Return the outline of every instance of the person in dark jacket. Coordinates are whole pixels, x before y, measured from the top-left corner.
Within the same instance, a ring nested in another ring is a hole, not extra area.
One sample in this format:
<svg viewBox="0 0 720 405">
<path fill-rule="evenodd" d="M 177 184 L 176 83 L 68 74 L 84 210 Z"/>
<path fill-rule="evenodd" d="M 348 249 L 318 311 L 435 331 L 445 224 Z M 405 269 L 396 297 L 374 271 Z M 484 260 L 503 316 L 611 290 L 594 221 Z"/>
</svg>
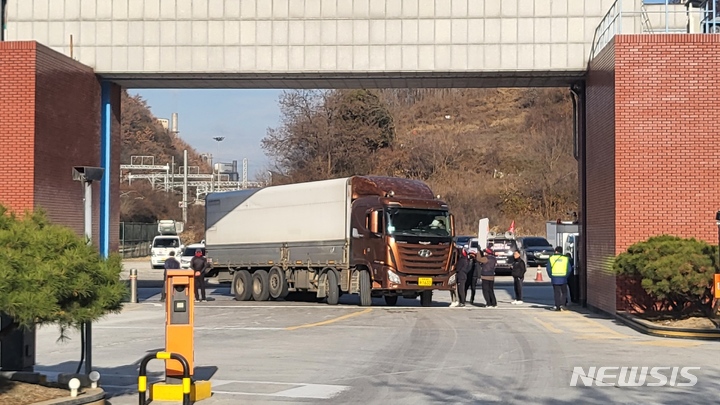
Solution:
<svg viewBox="0 0 720 405">
<path fill-rule="evenodd" d="M 470 264 L 468 270 L 467 281 L 465 286 L 466 294 L 465 292 L 467 298 L 467 291 L 469 288 L 471 292 L 470 301 L 469 299 L 470 304 L 474 304 L 477 282 L 480 271 L 479 264 L 477 261 L 477 254 L 474 252 L 469 252 L 468 255 L 470 259 Z"/>
<path fill-rule="evenodd" d="M 523 261 L 519 251 L 515 250 L 513 254 L 514 259 L 511 273 L 513 277 L 515 298 L 511 304 L 516 305 L 523 304 L 522 293 L 522 286 L 524 277 L 526 270 L 526 263 Z"/>
<path fill-rule="evenodd" d="M 207 268 L 207 259 L 203 255 L 201 249 L 196 249 L 195 256 L 191 259 L 190 266 L 195 272 L 195 283 L 194 281 L 195 289 L 195 300 L 196 302 L 200 300 L 200 297 L 202 302 L 206 302 L 205 280 L 205 275 Z"/>
<path fill-rule="evenodd" d="M 172 251 L 168 254 L 171 256 L 166 259 L 164 263 L 163 284 L 163 289 L 161 295 L 161 301 L 165 301 L 166 295 L 167 270 L 174 269 L 181 269 L 179 261 L 174 258 L 176 252 Z"/>
<path fill-rule="evenodd" d="M 459 303 L 458 303 L 457 307 L 464 307 L 466 302 L 466 296 L 467 288 L 466 286 L 469 269 L 472 264 L 472 260 L 469 256 L 467 249 L 464 247 L 458 256 L 458 260 L 456 266 L 456 274 L 458 299 Z"/>
<path fill-rule="evenodd" d="M 489 248 L 485 249 L 483 257 L 479 258 L 478 261 L 480 264 L 480 275 L 483 295 L 486 302 L 486 308 L 493 308 L 497 307 L 497 302 L 494 290 L 494 286 L 495 270 L 497 262 L 497 259 L 493 251 Z"/>
</svg>

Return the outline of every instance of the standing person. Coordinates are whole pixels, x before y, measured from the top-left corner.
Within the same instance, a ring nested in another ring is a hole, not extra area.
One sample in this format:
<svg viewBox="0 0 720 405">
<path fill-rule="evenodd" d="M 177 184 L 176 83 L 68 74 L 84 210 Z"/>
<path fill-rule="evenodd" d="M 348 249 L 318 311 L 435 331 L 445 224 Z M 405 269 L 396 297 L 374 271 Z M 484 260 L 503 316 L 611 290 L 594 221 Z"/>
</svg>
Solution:
<svg viewBox="0 0 720 405">
<path fill-rule="evenodd" d="M 176 269 L 180 269 L 180 265 L 179 261 L 175 257 L 175 251 L 170 251 L 169 256 L 164 263 L 163 284 L 163 288 L 161 296 L 161 301 L 165 301 L 166 295 L 167 270 Z"/>
<path fill-rule="evenodd" d="M 566 311 L 567 295 L 567 282 L 570 271 L 570 261 L 567 256 L 562 255 L 562 246 L 558 246 L 555 248 L 555 252 L 549 259 L 547 265 L 547 271 L 550 277 L 554 292 L 554 299 L 555 305 L 553 309 L 556 311 Z"/>
<path fill-rule="evenodd" d="M 471 260 L 468 254 L 466 247 L 463 247 L 457 261 L 456 270 L 456 282 L 458 298 L 458 305 L 450 305 L 453 306 L 460 307 L 464 307 L 466 302 L 466 289 L 467 277 L 469 268 L 472 264 Z"/>
<path fill-rule="evenodd" d="M 195 283 L 194 281 L 195 289 L 195 300 L 196 302 L 200 301 L 200 297 L 202 302 L 207 302 L 206 298 L 205 283 L 204 279 L 207 268 L 208 267 L 207 260 L 203 255 L 201 249 L 196 249 L 194 257 L 191 259 L 190 266 L 195 272 Z"/>
<path fill-rule="evenodd" d="M 454 283 L 450 285 L 452 288 L 450 291 L 451 298 L 451 302 L 450 307 L 456 307 L 459 305 L 458 294 L 458 285 L 457 281 L 458 277 L 457 273 L 458 265 L 458 261 L 461 254 L 460 249 L 456 247 L 453 252 L 455 264 L 454 264 L 453 268 L 455 279 Z"/>
<path fill-rule="evenodd" d="M 479 265 L 477 261 L 477 254 L 474 252 L 469 252 L 468 256 L 470 260 L 468 271 L 467 279 L 465 287 L 466 295 L 467 297 L 467 291 L 469 287 L 471 293 L 470 300 L 470 304 L 474 304 L 474 300 L 476 291 L 477 280 L 480 272 Z"/>
<path fill-rule="evenodd" d="M 526 264 L 522 258 L 519 251 L 515 250 L 513 254 L 514 259 L 511 273 L 513 277 L 515 298 L 511 304 L 516 305 L 523 304 L 522 293 L 522 286 L 524 277 L 526 270 Z"/>
<path fill-rule="evenodd" d="M 478 260 L 480 267 L 480 275 L 483 295 L 486 302 L 486 308 L 493 308 L 497 307 L 497 302 L 494 290 L 494 285 L 495 271 L 497 260 L 493 251 L 488 247 L 484 252 L 485 254 Z"/>
</svg>

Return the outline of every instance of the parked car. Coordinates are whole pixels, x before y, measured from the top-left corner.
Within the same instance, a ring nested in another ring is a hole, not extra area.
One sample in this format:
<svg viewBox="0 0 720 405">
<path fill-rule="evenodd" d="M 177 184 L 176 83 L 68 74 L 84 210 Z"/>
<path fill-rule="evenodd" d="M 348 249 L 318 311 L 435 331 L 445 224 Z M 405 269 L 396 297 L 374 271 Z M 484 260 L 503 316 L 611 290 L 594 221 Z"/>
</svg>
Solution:
<svg viewBox="0 0 720 405">
<path fill-rule="evenodd" d="M 479 251 L 479 242 L 478 238 L 471 238 L 468 244 L 468 252 L 475 253 L 476 255 Z"/>
<path fill-rule="evenodd" d="M 495 236 L 488 239 L 488 248 L 492 250 L 497 259 L 496 274 L 510 274 L 512 267 L 513 253 L 517 248 L 517 243 L 514 237 L 515 236 L 502 235 L 498 236 Z"/>
<path fill-rule="evenodd" d="M 457 248 L 461 248 L 465 245 L 469 245 L 469 241 L 474 237 L 472 236 L 456 236 L 454 239 L 454 243 Z"/>
<path fill-rule="evenodd" d="M 517 246 L 521 254 L 521 256 L 528 266 L 544 266 L 547 264 L 549 257 L 554 253 L 554 248 L 546 238 L 537 236 L 529 236 L 525 237 L 521 237 L 517 239 Z"/>
<path fill-rule="evenodd" d="M 206 254 L 205 245 L 201 243 L 196 244 L 191 244 L 185 247 L 185 248 L 181 255 L 180 260 L 181 269 L 190 269 L 190 262 L 194 256 L 197 249 L 201 249 L 204 256 Z"/>
</svg>

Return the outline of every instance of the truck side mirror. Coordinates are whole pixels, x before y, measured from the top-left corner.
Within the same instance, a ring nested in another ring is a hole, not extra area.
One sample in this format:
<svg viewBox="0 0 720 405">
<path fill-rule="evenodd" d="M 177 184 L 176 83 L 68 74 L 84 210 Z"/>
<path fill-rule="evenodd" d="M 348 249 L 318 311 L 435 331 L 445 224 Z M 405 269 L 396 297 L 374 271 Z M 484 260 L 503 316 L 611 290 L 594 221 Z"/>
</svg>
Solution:
<svg viewBox="0 0 720 405">
<path fill-rule="evenodd" d="M 370 231 L 375 234 L 376 234 L 380 233 L 379 228 L 380 228 L 379 223 L 379 211 L 375 210 L 372 210 L 370 214 Z"/>
</svg>

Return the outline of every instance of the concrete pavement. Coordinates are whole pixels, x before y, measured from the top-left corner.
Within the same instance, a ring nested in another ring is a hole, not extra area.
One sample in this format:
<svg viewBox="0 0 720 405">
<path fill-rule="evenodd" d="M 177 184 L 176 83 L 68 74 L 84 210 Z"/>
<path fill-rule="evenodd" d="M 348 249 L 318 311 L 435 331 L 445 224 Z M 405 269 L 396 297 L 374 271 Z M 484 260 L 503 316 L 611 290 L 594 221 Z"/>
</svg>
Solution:
<svg viewBox="0 0 720 405">
<path fill-rule="evenodd" d="M 499 281 L 497 289 L 499 307 L 493 310 L 477 307 L 449 308 L 449 293 L 437 292 L 433 308 L 421 308 L 418 300 L 399 300 L 397 307 L 386 307 L 380 298 L 369 308 L 359 307 L 357 297 L 344 295 L 338 307 L 314 302 L 233 302 L 227 286 L 210 286 L 213 301 L 196 305 L 195 352 L 196 378 L 212 380 L 214 395 L 204 404 L 319 403 L 337 404 L 356 403 L 374 404 L 463 403 L 690 403 L 715 401 L 720 370 L 711 354 L 720 348 L 720 343 L 655 338 L 639 334 L 610 319 L 583 311 L 553 312 L 547 309 L 553 299 L 550 286 L 527 284 L 524 306 L 510 305 L 512 284 Z M 164 349 L 164 306 L 158 301 L 160 288 L 141 288 L 140 304 L 128 304 L 122 313 L 109 316 L 93 326 L 94 366 L 102 375 L 101 385 L 112 396 L 108 401 L 114 405 L 136 404 L 137 363 L 146 354 Z M 569 387 L 574 368 L 593 366 L 701 366 L 695 387 Z M 40 328 L 37 337 L 37 370 L 50 374 L 75 371 L 80 354 L 78 334 L 70 334 L 71 341 L 59 344 L 57 328 Z M 155 382 L 163 377 L 163 363 L 157 360 L 150 363 L 150 379 Z"/>
</svg>

